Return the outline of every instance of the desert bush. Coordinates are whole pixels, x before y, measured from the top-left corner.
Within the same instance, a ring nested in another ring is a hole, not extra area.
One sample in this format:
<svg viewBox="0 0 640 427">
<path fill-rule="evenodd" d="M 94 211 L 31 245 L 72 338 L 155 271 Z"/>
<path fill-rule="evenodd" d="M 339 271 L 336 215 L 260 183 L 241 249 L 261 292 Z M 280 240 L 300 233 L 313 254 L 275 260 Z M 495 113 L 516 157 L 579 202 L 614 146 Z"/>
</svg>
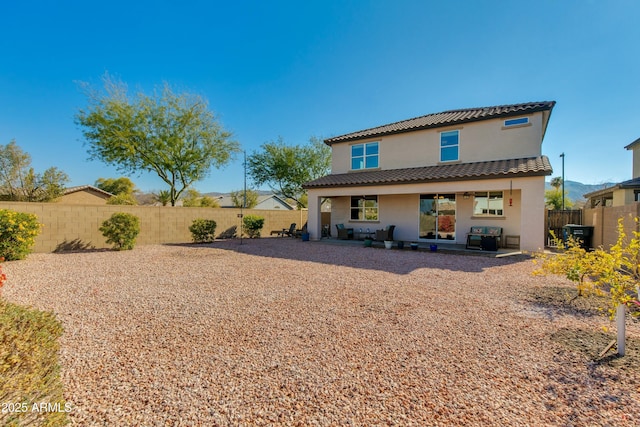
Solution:
<svg viewBox="0 0 640 427">
<path fill-rule="evenodd" d="M 210 220 L 199 218 L 194 220 L 189 228 L 192 236 L 193 241 L 197 243 L 204 243 L 213 242 L 215 239 L 215 235 L 216 223 L 214 220 Z"/>
<path fill-rule="evenodd" d="M 102 232 L 103 236 L 107 238 L 106 243 L 113 243 L 113 249 L 118 250 L 130 250 L 134 247 L 136 238 L 140 231 L 140 225 L 139 218 L 133 214 L 118 212 L 120 213 L 114 213 L 109 219 L 104 221 L 99 229 Z"/>
<path fill-rule="evenodd" d="M 36 215 L 27 213 L 13 211 L 4 209 L 0 209 L 0 257 L 9 261 L 23 259 L 30 253 L 35 242 L 35 237 L 39 234 L 41 225 L 38 223 Z"/>
<path fill-rule="evenodd" d="M 243 221 L 244 227 L 247 233 L 248 237 L 253 238 L 259 238 L 261 234 L 261 230 L 264 225 L 264 218 L 259 216 L 253 215 L 244 216 Z"/>
<path fill-rule="evenodd" d="M 0 298 L 0 379 L 0 402 L 4 405 L 0 414 L 0 425 L 38 425 L 55 426 L 67 424 L 67 414 L 72 406 L 64 401 L 58 356 L 59 346 L 58 340 L 63 331 L 62 325 L 51 312 L 44 312 L 10 303 Z M 47 405 L 47 410 L 42 411 L 42 405 Z"/>
</svg>

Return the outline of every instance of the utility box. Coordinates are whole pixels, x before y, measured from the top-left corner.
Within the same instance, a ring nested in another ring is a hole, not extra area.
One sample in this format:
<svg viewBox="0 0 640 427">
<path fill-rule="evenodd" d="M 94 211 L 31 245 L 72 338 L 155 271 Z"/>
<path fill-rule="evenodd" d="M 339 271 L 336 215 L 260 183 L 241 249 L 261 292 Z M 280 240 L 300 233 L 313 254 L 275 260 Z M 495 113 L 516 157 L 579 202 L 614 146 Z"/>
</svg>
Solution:
<svg viewBox="0 0 640 427">
<path fill-rule="evenodd" d="M 566 242 L 570 236 L 579 242 L 581 247 L 586 250 L 590 250 L 592 243 L 592 239 L 594 232 L 594 227 L 574 224 L 568 224 L 563 227 L 563 241 Z"/>
</svg>

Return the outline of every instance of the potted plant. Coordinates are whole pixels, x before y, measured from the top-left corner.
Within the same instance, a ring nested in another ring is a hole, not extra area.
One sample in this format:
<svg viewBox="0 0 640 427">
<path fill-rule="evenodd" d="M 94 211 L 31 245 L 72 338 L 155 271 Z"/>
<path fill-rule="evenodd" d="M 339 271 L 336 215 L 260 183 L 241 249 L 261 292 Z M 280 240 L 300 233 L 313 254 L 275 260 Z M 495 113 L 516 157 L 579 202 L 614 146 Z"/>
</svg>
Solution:
<svg viewBox="0 0 640 427">
<path fill-rule="evenodd" d="M 386 249 L 391 249 L 393 245 L 393 241 L 387 240 L 385 240 L 384 243 Z"/>
<path fill-rule="evenodd" d="M 398 249 L 401 249 L 401 251 L 404 247 L 404 241 L 398 241 L 397 245 Z"/>
<path fill-rule="evenodd" d="M 373 240 L 370 236 L 366 236 L 364 240 L 364 246 L 367 247 L 371 247 L 373 242 Z"/>
<path fill-rule="evenodd" d="M 410 244 L 411 250 L 417 250 L 418 248 L 418 244 L 417 242 L 413 242 Z"/>
</svg>

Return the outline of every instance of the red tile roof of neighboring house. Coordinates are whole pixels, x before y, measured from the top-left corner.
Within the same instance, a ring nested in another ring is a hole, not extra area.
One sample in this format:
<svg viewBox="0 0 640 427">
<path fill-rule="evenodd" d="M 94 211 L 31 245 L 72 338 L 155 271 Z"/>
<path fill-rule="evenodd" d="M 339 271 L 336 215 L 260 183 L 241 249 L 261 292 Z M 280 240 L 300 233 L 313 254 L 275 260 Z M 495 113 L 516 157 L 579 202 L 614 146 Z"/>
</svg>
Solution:
<svg viewBox="0 0 640 427">
<path fill-rule="evenodd" d="M 542 176 L 552 175 L 552 168 L 547 156 L 543 156 L 517 159 L 513 159 L 468 163 L 462 163 L 410 168 L 354 172 L 339 174 L 330 174 L 305 184 L 304 188 L 321 188 L 402 184 L 484 179 L 504 177 Z"/>
<path fill-rule="evenodd" d="M 551 111 L 555 105 L 555 101 L 538 102 L 464 109 L 446 111 L 422 116 L 376 127 L 326 139 L 324 142 L 328 145 L 335 143 L 349 141 L 417 130 L 447 126 L 454 124 L 506 117 L 523 115 L 541 111 Z"/>
</svg>

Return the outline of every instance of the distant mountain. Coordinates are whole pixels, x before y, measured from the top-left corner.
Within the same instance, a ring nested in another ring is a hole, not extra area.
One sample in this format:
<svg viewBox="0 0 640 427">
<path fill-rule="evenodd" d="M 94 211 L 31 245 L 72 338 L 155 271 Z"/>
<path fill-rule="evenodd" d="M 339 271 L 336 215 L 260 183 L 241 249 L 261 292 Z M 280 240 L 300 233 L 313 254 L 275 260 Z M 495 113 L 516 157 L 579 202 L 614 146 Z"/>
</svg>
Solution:
<svg viewBox="0 0 640 427">
<path fill-rule="evenodd" d="M 579 182 L 566 180 L 565 183 L 565 192 L 567 192 L 567 196 L 570 200 L 574 202 L 578 202 L 584 200 L 584 194 L 592 192 L 615 185 L 617 183 L 590 184 L 584 184 Z M 545 189 L 549 190 L 553 188 L 548 181 L 545 184 Z"/>
</svg>

